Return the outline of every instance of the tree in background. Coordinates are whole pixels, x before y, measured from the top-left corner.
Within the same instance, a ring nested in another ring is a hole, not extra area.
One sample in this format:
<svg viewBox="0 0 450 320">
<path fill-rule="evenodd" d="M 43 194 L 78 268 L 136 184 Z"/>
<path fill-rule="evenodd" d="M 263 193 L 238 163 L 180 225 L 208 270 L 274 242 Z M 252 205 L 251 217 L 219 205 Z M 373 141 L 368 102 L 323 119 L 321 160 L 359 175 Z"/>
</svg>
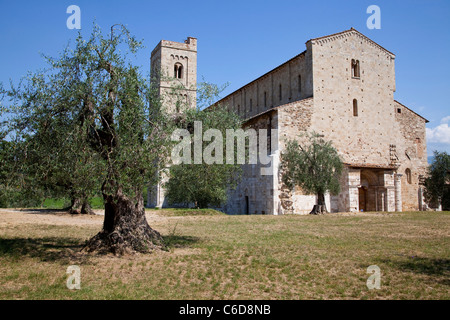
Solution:
<svg viewBox="0 0 450 320">
<path fill-rule="evenodd" d="M 17 88 L 12 88 L 7 93 L 11 104 L 7 111 L 10 116 L 7 131 L 16 140 L 23 144 L 23 157 L 31 157 L 34 163 L 29 172 L 33 172 L 35 179 L 47 180 L 56 186 L 58 181 L 66 181 L 65 190 L 72 190 L 85 197 L 96 188 L 103 195 L 105 210 L 103 229 L 87 243 L 85 250 L 122 254 L 130 252 L 146 252 L 165 246 L 160 234 L 149 226 L 145 217 L 143 194 L 144 185 L 155 180 L 157 168 L 161 166 L 160 162 L 168 158 L 170 146 L 170 123 L 159 101 L 152 92 L 149 82 L 142 77 L 138 68 L 133 65 L 129 55 L 137 52 L 142 46 L 123 25 L 114 25 L 107 36 L 103 35 L 99 28 L 95 26 L 89 39 L 83 39 L 80 33 L 73 50 L 68 46 L 59 58 L 46 57 L 48 68 L 44 71 L 29 74 Z"/>
<path fill-rule="evenodd" d="M 321 214 L 327 212 L 325 201 L 325 193 L 338 194 L 340 189 L 339 181 L 343 166 L 342 162 L 336 150 L 332 145 L 332 141 L 326 141 L 318 134 L 313 132 L 300 137 L 306 142 L 301 144 L 296 140 L 289 140 L 286 145 L 286 149 L 281 158 L 281 169 L 283 173 L 282 180 L 285 185 L 292 190 L 297 186 L 301 188 L 306 194 L 315 194 L 317 197 L 317 202 L 310 214 Z"/>
<path fill-rule="evenodd" d="M 424 197 L 426 202 L 432 207 L 437 208 L 441 204 L 443 209 L 450 210 L 450 156 L 446 152 L 442 152 L 434 151 L 434 158 L 433 162 L 429 165 L 428 170 L 428 174 L 425 180 Z"/>
<path fill-rule="evenodd" d="M 210 163 L 204 159 L 201 164 L 194 164 L 194 128 L 195 122 L 201 123 L 203 134 L 210 129 L 214 129 L 223 137 L 222 141 L 215 141 L 216 138 L 211 138 L 212 142 L 196 142 L 201 144 L 200 149 L 203 155 L 206 150 L 213 157 L 215 157 L 215 152 L 223 152 L 226 148 L 226 129 L 236 130 L 241 128 L 241 120 L 238 115 L 229 111 L 222 106 L 215 106 L 213 110 L 200 110 L 200 106 L 205 105 L 205 101 L 211 102 L 222 90 L 215 85 L 203 82 L 199 84 L 199 96 L 197 104 L 198 109 L 187 109 L 179 120 L 178 128 L 185 129 L 189 132 L 191 144 L 189 148 L 191 151 L 190 158 L 193 162 L 171 165 L 168 171 L 168 180 L 164 186 L 166 190 L 166 195 L 170 204 L 177 204 L 185 206 L 193 205 L 198 208 L 204 208 L 212 206 L 219 206 L 226 201 L 228 189 L 235 187 L 239 181 L 241 169 L 240 165 L 236 164 L 225 164 L 225 157 L 218 163 L 214 162 Z M 211 148 L 213 146 L 218 148 Z"/>
</svg>

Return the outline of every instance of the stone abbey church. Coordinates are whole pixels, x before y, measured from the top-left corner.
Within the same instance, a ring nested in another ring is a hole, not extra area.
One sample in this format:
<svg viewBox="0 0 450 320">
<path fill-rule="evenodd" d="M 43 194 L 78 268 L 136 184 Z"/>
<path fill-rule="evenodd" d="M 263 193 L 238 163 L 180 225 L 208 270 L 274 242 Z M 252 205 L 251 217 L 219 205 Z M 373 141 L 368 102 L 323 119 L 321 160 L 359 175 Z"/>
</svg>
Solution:
<svg viewBox="0 0 450 320">
<path fill-rule="evenodd" d="M 272 161 L 272 175 L 260 175 L 262 165 L 244 164 L 242 179 L 237 188 L 229 191 L 229 201 L 220 209 L 230 214 L 308 214 L 316 202 L 316 196 L 304 194 L 300 189 L 289 190 L 283 185 L 279 168 L 280 158 L 287 140 L 297 138 L 302 133 L 314 131 L 333 143 L 345 165 L 341 179 L 339 195 L 326 195 L 327 210 L 334 212 L 423 210 L 425 206 L 422 199 L 422 180 L 427 168 L 425 125 L 428 121 L 395 99 L 395 55 L 353 28 L 339 33 L 309 40 L 304 51 L 217 102 L 238 113 L 244 120 L 244 128 L 265 129 L 277 129 L 276 148 L 269 148 Z M 170 74 L 185 87 L 184 98 L 191 107 L 195 107 L 197 78 L 197 39 L 189 38 L 183 43 L 162 40 L 153 51 L 151 57 L 151 70 Z M 157 186 L 148 197 L 153 206 L 161 207 L 167 205 L 163 188 Z M 169 81 L 159 80 L 159 89 L 161 94 L 171 89 Z M 176 106 L 170 106 L 175 113 Z"/>
</svg>

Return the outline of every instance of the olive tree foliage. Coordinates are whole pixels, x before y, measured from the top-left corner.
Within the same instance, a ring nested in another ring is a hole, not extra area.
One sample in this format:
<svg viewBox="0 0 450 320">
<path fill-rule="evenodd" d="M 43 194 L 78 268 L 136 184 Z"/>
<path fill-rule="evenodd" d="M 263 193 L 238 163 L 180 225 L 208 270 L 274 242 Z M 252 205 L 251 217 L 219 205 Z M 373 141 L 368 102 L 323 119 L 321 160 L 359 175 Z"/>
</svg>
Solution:
<svg viewBox="0 0 450 320">
<path fill-rule="evenodd" d="M 332 145 L 332 142 L 324 140 L 319 134 L 313 132 L 305 134 L 299 137 L 303 143 L 300 143 L 296 140 L 289 140 L 286 145 L 286 149 L 282 154 L 280 168 L 283 173 L 282 180 L 287 187 L 293 189 L 297 186 L 301 188 L 306 194 L 313 194 L 317 196 L 317 202 L 310 214 L 318 214 L 327 212 L 324 195 L 328 192 L 335 195 L 339 193 L 340 189 L 339 180 L 343 168 L 343 164 L 336 150 Z"/>
<path fill-rule="evenodd" d="M 198 110 L 203 110 L 208 107 L 213 105 L 218 99 L 221 93 L 229 86 L 228 82 L 220 86 L 216 84 L 208 82 L 202 77 L 202 82 L 198 83 L 197 94 L 197 103 L 196 105 Z"/>
<path fill-rule="evenodd" d="M 8 135 L 8 131 L 6 129 L 7 119 L 5 113 L 6 109 L 3 103 L 5 98 L 6 93 L 1 82 L 0 84 L 0 207 L 20 207 L 26 205 L 36 205 L 39 201 L 37 196 L 38 192 L 28 193 L 23 192 L 25 186 L 30 183 L 25 175 L 21 173 L 19 164 L 20 162 L 20 154 L 18 151 L 20 145 L 17 141 L 13 141 Z"/>
<path fill-rule="evenodd" d="M 170 165 L 168 179 L 164 186 L 169 203 L 185 206 L 193 206 L 197 208 L 204 208 L 212 206 L 218 207 L 227 200 L 227 191 L 236 187 L 239 181 L 241 172 L 241 166 L 237 164 L 227 164 L 225 160 L 226 140 L 226 130 L 236 130 L 241 128 L 241 120 L 238 115 L 222 106 L 215 106 L 213 110 L 187 109 L 177 127 L 185 130 L 190 133 L 182 139 L 189 139 L 189 147 L 183 151 L 190 153 L 184 156 L 190 160 L 186 163 Z M 208 141 L 203 141 L 202 136 L 199 141 L 195 139 L 195 123 L 201 124 L 203 135 L 211 129 L 215 130 L 215 135 Z M 204 83 L 199 86 L 199 91 L 203 93 L 202 89 L 207 89 L 204 93 L 199 95 L 199 100 L 209 96 L 218 89 L 213 85 Z M 202 155 L 202 162 L 195 164 L 195 152 Z M 208 161 L 208 157 L 215 161 Z M 236 153 L 236 147 L 233 152 Z"/>
<path fill-rule="evenodd" d="M 424 197 L 426 202 L 432 207 L 437 208 L 441 204 L 443 209 L 449 210 L 450 206 L 450 155 L 445 152 L 434 151 L 434 161 L 429 165 L 426 179 L 425 180 Z"/>
<path fill-rule="evenodd" d="M 114 25 L 108 35 L 104 33 L 95 25 L 89 38 L 85 39 L 79 35 L 73 48 L 69 46 L 56 58 L 45 56 L 48 67 L 44 70 L 29 74 L 19 85 L 8 90 L 9 106 L 7 111 L 11 116 L 6 130 L 16 140 L 21 142 L 27 172 L 34 174 L 35 178 L 86 197 L 93 192 L 100 192 L 104 198 L 105 214 L 103 229 L 86 244 L 86 251 L 106 251 L 120 254 L 130 252 L 147 252 L 155 248 L 163 248 L 164 244 L 161 235 L 149 226 L 145 218 L 142 192 L 146 183 L 155 183 L 156 172 L 169 153 L 171 129 L 169 120 L 148 80 L 142 76 L 139 68 L 133 65 L 132 56 L 142 47 L 142 43 L 136 40 L 123 25 Z"/>
<path fill-rule="evenodd" d="M 11 207 L 38 206 L 42 197 L 42 193 L 41 190 L 32 190 L 26 187 L 32 184 L 33 180 L 21 172 L 18 159 L 17 145 L 14 141 L 10 141 L 0 134 L 0 207 L 6 208 Z"/>
</svg>

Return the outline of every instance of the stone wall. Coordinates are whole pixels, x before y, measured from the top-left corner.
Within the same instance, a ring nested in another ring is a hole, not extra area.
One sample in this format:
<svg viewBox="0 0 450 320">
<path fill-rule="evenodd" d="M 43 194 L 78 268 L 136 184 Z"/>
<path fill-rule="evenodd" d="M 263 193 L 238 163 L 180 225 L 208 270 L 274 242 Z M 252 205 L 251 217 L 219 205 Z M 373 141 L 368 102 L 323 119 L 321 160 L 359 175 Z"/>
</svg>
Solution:
<svg viewBox="0 0 450 320">
<path fill-rule="evenodd" d="M 397 173 L 402 174 L 401 181 L 403 211 L 422 210 L 422 205 L 420 201 L 422 194 L 422 188 L 420 184 L 420 176 L 426 176 L 427 166 L 426 131 L 425 127 L 427 120 L 418 115 L 395 100 L 394 108 L 396 123 L 396 131 L 398 136 L 396 146 L 396 152 L 400 166 Z"/>
<path fill-rule="evenodd" d="M 278 164 L 277 161 L 277 150 L 271 146 L 271 141 L 270 137 L 266 137 L 268 146 L 266 150 L 272 154 L 272 162 L 271 175 L 261 175 L 261 169 L 271 167 L 268 165 L 264 165 L 259 162 L 256 164 L 247 164 L 242 165 L 242 178 L 237 187 L 233 190 L 229 190 L 228 202 L 220 209 L 229 214 L 278 214 L 278 203 L 275 198 L 274 189 L 276 185 L 275 177 L 277 177 Z M 257 132 L 259 142 L 259 129 L 271 130 L 278 127 L 278 116 L 276 111 L 274 110 L 257 117 L 246 122 L 243 128 L 244 130 L 253 129 Z M 258 150 L 260 150 L 260 146 L 258 142 Z"/>
<path fill-rule="evenodd" d="M 291 103 L 278 108 L 279 149 L 281 157 L 288 141 L 295 139 L 301 143 L 304 141 L 301 135 L 307 132 L 311 125 L 311 121 L 314 108 L 314 98 L 309 98 Z M 278 172 L 278 196 L 280 203 L 280 214 L 308 214 L 316 203 L 317 199 L 316 195 L 305 194 L 301 188 L 296 188 L 290 191 L 282 182 L 282 177 L 283 172 Z M 330 196 L 326 195 L 326 200 L 327 208 L 330 209 Z"/>
<path fill-rule="evenodd" d="M 305 51 L 269 72 L 232 93 L 221 100 L 217 104 L 225 105 L 231 110 L 235 110 L 242 118 L 247 119 L 259 114 L 266 112 L 267 110 L 312 96 L 313 92 L 312 81 L 312 60 L 310 51 Z"/>
<path fill-rule="evenodd" d="M 332 141 L 346 166 L 341 179 L 341 193 L 337 196 L 326 196 L 327 206 L 330 211 L 358 211 L 363 206 L 369 211 L 421 210 L 419 177 L 425 174 L 427 164 L 426 155 L 425 119 L 394 100 L 395 84 L 395 55 L 369 39 L 355 30 L 349 30 L 338 34 L 308 41 L 306 51 L 228 96 L 221 101 L 257 126 L 266 126 L 267 109 L 272 107 L 277 117 L 279 151 L 275 157 L 282 153 L 288 139 L 297 139 L 301 133 L 314 131 Z M 245 190 L 255 190 L 256 197 L 250 202 L 257 212 L 275 212 L 281 214 L 310 212 L 316 196 L 306 195 L 300 189 L 288 190 L 281 182 L 281 172 L 276 172 L 278 176 L 275 181 L 253 175 L 259 169 L 248 167 L 238 195 L 230 200 L 243 199 Z M 305 82 L 301 91 L 296 93 L 296 77 L 300 73 Z M 359 62 L 359 76 L 352 73 L 352 60 Z M 281 96 L 278 89 L 281 83 Z M 266 92 L 266 98 L 261 94 Z"/>
<path fill-rule="evenodd" d="M 324 135 L 325 139 L 332 141 L 346 163 L 368 163 L 387 166 L 390 162 L 389 146 L 395 142 L 395 136 L 391 131 L 395 124 L 394 105 L 393 97 L 395 86 L 394 55 L 373 42 L 356 31 L 354 30 L 312 41 L 314 102 L 314 112 L 310 129 Z M 352 77 L 352 59 L 360 62 L 360 77 Z M 354 99 L 357 105 L 357 116 L 353 113 Z"/>
<path fill-rule="evenodd" d="M 170 112 L 177 112 L 177 103 L 182 108 L 188 107 L 195 108 L 196 104 L 197 76 L 197 38 L 188 37 L 184 43 L 163 40 L 156 46 L 151 55 L 151 76 L 152 82 L 158 86 L 160 96 L 163 100 L 163 105 L 167 107 Z M 182 66 L 181 78 L 175 78 L 174 69 L 175 63 Z"/>
<path fill-rule="evenodd" d="M 288 139 L 299 139 L 301 133 L 314 131 L 332 141 L 346 166 L 341 178 L 341 193 L 337 196 L 326 196 L 327 206 L 330 211 L 359 211 L 363 205 L 368 211 L 420 210 L 422 206 L 419 200 L 421 195 L 419 180 L 426 173 L 427 160 L 425 128 L 426 120 L 398 102 L 394 100 L 395 84 L 395 55 L 355 30 L 351 29 L 334 35 L 313 39 L 306 43 L 307 50 L 226 97 L 218 102 L 241 115 L 242 119 L 247 119 L 245 128 L 279 128 L 278 151 L 272 150 L 273 163 L 278 163 Z M 273 214 L 308 213 L 316 201 L 315 196 L 305 195 L 300 189 L 288 190 L 281 182 L 281 173 L 275 165 L 273 171 L 274 177 L 260 175 L 261 165 L 245 165 L 243 179 L 236 190 L 230 192 L 230 197 L 226 207 L 228 213 L 244 213 L 248 208 L 249 213 L 269 213 Z M 353 61 L 359 64 L 359 72 L 353 72 Z"/>
</svg>

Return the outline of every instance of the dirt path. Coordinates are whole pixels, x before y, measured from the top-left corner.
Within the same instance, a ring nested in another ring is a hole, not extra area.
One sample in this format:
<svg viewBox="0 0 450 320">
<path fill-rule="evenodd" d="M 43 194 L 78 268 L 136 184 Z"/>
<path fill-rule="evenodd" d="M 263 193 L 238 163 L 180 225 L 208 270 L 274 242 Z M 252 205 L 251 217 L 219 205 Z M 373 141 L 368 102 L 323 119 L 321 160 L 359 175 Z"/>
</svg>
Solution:
<svg viewBox="0 0 450 320">
<path fill-rule="evenodd" d="M 102 214 L 104 210 L 93 210 L 97 215 L 71 215 L 64 211 L 39 209 L 0 209 L 0 226 L 11 224 L 36 224 L 59 225 L 78 225 L 82 226 L 91 225 L 97 225 L 101 228 L 104 218 Z M 163 223 L 168 220 L 172 220 L 172 217 L 165 217 L 152 213 L 145 213 L 149 224 L 155 223 Z"/>
</svg>

